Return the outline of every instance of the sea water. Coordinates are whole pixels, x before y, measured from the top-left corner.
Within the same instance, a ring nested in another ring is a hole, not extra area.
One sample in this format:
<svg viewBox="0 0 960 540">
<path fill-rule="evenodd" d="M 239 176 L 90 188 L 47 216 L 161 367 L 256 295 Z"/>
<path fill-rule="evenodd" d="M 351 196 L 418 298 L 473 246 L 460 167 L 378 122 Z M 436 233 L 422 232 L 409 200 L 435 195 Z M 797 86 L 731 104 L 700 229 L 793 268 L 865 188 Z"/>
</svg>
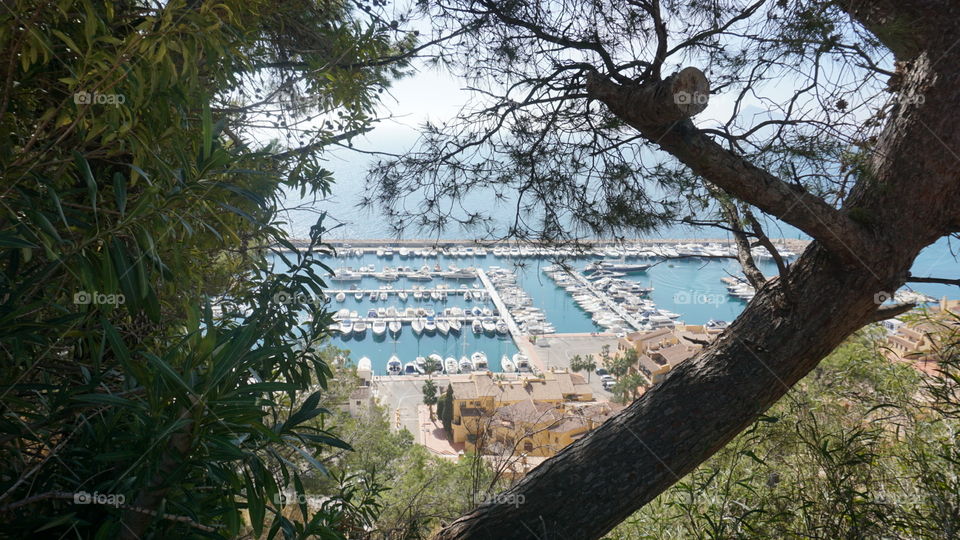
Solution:
<svg viewBox="0 0 960 540">
<path fill-rule="evenodd" d="M 745 307 L 747 302 L 730 296 L 721 278 L 742 275 L 738 263 L 729 259 L 640 259 L 636 261 L 653 265 L 645 272 L 624 277 L 654 289 L 649 297 L 660 308 L 680 314 L 680 320 L 688 324 L 701 324 L 711 320 L 733 321 Z M 436 257 L 380 258 L 371 252 L 359 257 L 352 254 L 328 258 L 325 262 L 332 268 L 374 265 L 378 271 L 385 267 L 409 266 L 416 269 L 426 264 L 432 267 L 439 264 L 445 271 L 450 264 L 463 268 L 470 266 L 488 269 L 495 266 L 512 270 L 517 274 L 517 284 L 531 296 L 534 307 L 540 308 L 559 333 L 590 333 L 604 330 L 592 322 L 590 314 L 579 307 L 565 290 L 559 287 L 542 271 L 555 260 L 528 258 L 519 259 L 499 257 L 489 254 L 485 257 Z M 445 357 L 469 356 L 479 350 L 486 354 L 492 371 L 501 371 L 500 360 L 503 355 L 511 356 L 519 350 L 509 336 L 474 335 L 468 322 L 459 334 L 415 336 L 410 325 L 404 325 L 399 336 L 375 337 L 369 327 L 364 337 L 349 336 L 333 338 L 331 344 L 346 351 L 350 359 L 355 362 L 364 356 L 369 357 L 376 374 L 384 374 L 387 360 L 395 353 L 403 363 L 435 353 Z M 433 308 L 438 314 L 445 308 L 456 306 L 463 308 L 477 306 L 495 308 L 490 301 L 466 301 L 460 294 L 449 294 L 444 301 L 416 301 L 411 294 L 405 303 L 395 294 L 390 294 L 387 301 L 371 302 L 367 296 L 358 302 L 349 291 L 344 302 L 330 301 L 330 311 L 346 308 L 364 317 L 370 308 L 393 306 L 400 310 L 410 307 Z M 946 245 L 934 246 L 923 252 L 914 265 L 914 274 L 958 278 L 960 270 Z M 409 289 L 416 286 L 432 289 L 441 283 L 457 290 L 464 283 L 473 292 L 480 280 L 450 280 L 435 278 L 431 281 L 410 281 L 402 278 L 388 284 L 395 289 Z M 956 297 L 956 288 L 938 284 L 915 284 L 911 289 L 938 298 L 944 295 Z M 379 289 L 384 283 L 370 276 L 358 282 L 328 282 L 329 289 L 347 289 L 354 284 L 360 289 Z M 759 268 L 767 276 L 776 275 L 777 269 L 773 261 L 758 261 Z M 590 257 L 570 261 L 573 267 L 581 270 L 588 264 L 602 258 Z"/>
</svg>

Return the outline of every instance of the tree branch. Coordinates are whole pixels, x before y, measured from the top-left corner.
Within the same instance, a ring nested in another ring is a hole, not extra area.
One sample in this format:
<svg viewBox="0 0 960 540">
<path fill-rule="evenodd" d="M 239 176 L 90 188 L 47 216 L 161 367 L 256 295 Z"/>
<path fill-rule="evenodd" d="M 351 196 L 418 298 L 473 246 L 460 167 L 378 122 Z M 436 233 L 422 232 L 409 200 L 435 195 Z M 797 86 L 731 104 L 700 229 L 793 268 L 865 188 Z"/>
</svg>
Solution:
<svg viewBox="0 0 960 540">
<path fill-rule="evenodd" d="M 630 87 L 619 85 L 594 73 L 588 74 L 587 91 L 594 98 L 606 104 L 611 111 L 654 143 L 688 166 L 691 170 L 732 195 L 804 231 L 826 247 L 828 251 L 845 264 L 852 265 L 862 259 L 870 244 L 863 230 L 845 214 L 818 197 L 799 187 L 787 183 L 719 145 L 694 126 L 689 118 L 706 108 L 706 94 L 702 89 L 707 80 L 697 68 L 688 68 L 663 80 Z"/>
<path fill-rule="evenodd" d="M 898 304 L 890 306 L 884 306 L 879 308 L 874 314 L 871 322 L 878 322 L 892 318 L 909 311 L 916 307 L 916 304 L 912 303 L 906 303 L 904 304 Z"/>
<path fill-rule="evenodd" d="M 960 279 L 941 278 L 931 277 L 924 277 L 908 275 L 906 282 L 923 283 L 933 283 L 960 286 Z"/>
</svg>

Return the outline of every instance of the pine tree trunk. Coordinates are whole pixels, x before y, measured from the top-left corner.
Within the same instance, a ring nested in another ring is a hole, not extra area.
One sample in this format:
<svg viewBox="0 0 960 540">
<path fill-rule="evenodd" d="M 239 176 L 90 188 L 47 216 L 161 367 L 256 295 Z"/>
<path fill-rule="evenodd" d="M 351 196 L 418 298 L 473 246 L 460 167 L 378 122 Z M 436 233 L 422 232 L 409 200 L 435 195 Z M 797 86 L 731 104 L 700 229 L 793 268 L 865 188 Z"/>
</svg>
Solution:
<svg viewBox="0 0 960 540">
<path fill-rule="evenodd" d="M 435 535 L 434 539 L 597 539 L 703 462 L 749 425 L 854 331 L 878 318 L 877 293 L 894 291 L 903 283 L 918 252 L 942 236 L 960 230 L 960 120 L 956 106 L 960 103 L 960 49 L 932 58 L 923 53 L 905 69 L 899 95 L 906 103 L 890 121 L 875 146 L 866 173 L 845 203 L 842 214 L 830 215 L 838 227 L 823 222 L 813 229 L 835 237 L 812 243 L 783 280 L 774 280 L 763 287 L 739 318 L 697 357 L 679 365 L 662 382 L 614 418 L 541 465 L 499 499 L 525 502 L 519 505 L 488 503 L 465 515 Z M 733 175 L 719 180 L 736 190 L 739 175 L 753 174 L 749 166 L 732 159 L 713 160 L 709 145 L 686 123 L 660 131 L 658 144 L 702 175 Z M 781 187 L 757 198 L 779 209 L 791 195 Z M 791 212 L 798 219 L 808 219 L 831 209 L 809 207 Z M 616 114 L 616 90 L 605 97 Z M 849 253 L 836 253 L 847 245 Z"/>
</svg>

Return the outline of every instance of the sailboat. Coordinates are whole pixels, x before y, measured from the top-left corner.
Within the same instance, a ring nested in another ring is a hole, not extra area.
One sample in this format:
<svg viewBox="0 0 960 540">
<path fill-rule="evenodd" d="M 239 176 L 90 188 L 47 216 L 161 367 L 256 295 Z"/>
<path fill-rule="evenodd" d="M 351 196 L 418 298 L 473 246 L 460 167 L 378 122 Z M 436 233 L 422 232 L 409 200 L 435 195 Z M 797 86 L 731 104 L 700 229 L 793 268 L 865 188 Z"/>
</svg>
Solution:
<svg viewBox="0 0 960 540">
<path fill-rule="evenodd" d="M 353 328 L 353 333 L 356 337 L 360 338 L 364 336 L 366 332 L 367 328 L 367 324 L 364 320 L 359 320 L 354 323 Z"/>
<path fill-rule="evenodd" d="M 482 328 L 486 333 L 490 334 L 494 334 L 496 331 L 496 323 L 491 319 L 486 319 L 482 321 Z"/>
<path fill-rule="evenodd" d="M 418 318 L 413 320 L 411 324 L 412 330 L 416 336 L 420 336 L 423 332 L 424 328 L 424 323 L 423 319 Z"/>
<path fill-rule="evenodd" d="M 532 372 L 532 370 L 528 357 L 520 353 L 513 354 L 513 360 L 516 367 L 519 372 Z"/>
<path fill-rule="evenodd" d="M 436 322 L 436 328 L 439 333 L 444 336 L 448 334 L 450 327 L 449 323 L 445 320 L 441 319 Z"/>
<path fill-rule="evenodd" d="M 486 354 L 481 351 L 473 353 L 471 360 L 474 369 L 478 371 L 484 371 L 488 369 L 488 360 Z"/>
<path fill-rule="evenodd" d="M 452 357 L 448 357 L 443 361 L 444 370 L 446 374 L 455 374 L 459 372 L 458 365 L 456 359 Z"/>
<path fill-rule="evenodd" d="M 395 320 L 389 322 L 388 327 L 392 335 L 397 336 L 401 333 L 402 329 L 402 322 Z"/>
</svg>

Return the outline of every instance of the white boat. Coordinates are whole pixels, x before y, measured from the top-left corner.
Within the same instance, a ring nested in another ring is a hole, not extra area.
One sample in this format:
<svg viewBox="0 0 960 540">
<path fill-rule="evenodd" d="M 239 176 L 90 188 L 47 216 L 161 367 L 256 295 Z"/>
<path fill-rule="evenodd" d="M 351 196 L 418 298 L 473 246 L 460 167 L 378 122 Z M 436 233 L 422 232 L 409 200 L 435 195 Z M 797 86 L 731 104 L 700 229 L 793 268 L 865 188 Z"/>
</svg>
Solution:
<svg viewBox="0 0 960 540">
<path fill-rule="evenodd" d="M 398 294 L 399 299 L 403 302 L 406 302 L 408 298 L 408 294 L 404 291 L 400 291 Z"/>
<path fill-rule="evenodd" d="M 471 373 L 473 370 L 473 364 L 469 358 L 465 356 L 462 356 L 459 362 L 459 368 L 461 373 Z"/>
<path fill-rule="evenodd" d="M 402 258 L 407 258 L 409 254 L 409 250 L 406 248 L 399 248 L 398 255 Z"/>
<path fill-rule="evenodd" d="M 439 301 L 440 299 L 440 293 L 435 290 L 430 293 L 430 298 L 435 301 Z"/>
<path fill-rule="evenodd" d="M 379 299 L 382 301 L 386 301 L 388 298 L 388 293 L 384 291 L 383 291 L 379 293 Z"/>
<path fill-rule="evenodd" d="M 360 301 L 364 300 L 363 299 L 363 292 L 359 292 L 359 291 L 355 293 L 354 292 L 354 296 L 355 300 Z"/>
<path fill-rule="evenodd" d="M 484 331 L 489 334 L 494 334 L 496 331 L 496 324 L 493 319 L 486 319 L 482 321 L 482 327 Z"/>
<path fill-rule="evenodd" d="M 419 290 L 418 290 L 414 292 L 414 296 L 413 294 L 415 300 L 420 301 L 423 299 L 423 292 Z"/>
<path fill-rule="evenodd" d="M 460 334 L 462 327 L 462 322 L 458 319 L 450 319 L 448 323 L 450 332 L 453 333 Z"/>
<path fill-rule="evenodd" d="M 336 294 L 335 299 L 337 302 L 341 302 L 345 301 L 346 296 L 344 292 L 340 292 Z"/>
<path fill-rule="evenodd" d="M 353 322 L 349 319 L 345 319 L 340 322 L 339 327 L 339 331 L 343 336 L 348 336 L 352 333 L 353 329 Z"/>
<path fill-rule="evenodd" d="M 488 360 L 486 354 L 479 351 L 472 354 L 471 360 L 474 369 L 478 371 L 484 371 L 488 369 Z"/>
<path fill-rule="evenodd" d="M 438 332 L 442 335 L 446 336 L 450 329 L 449 323 L 445 320 L 440 320 L 436 322 L 436 328 Z"/>
<path fill-rule="evenodd" d="M 354 323 L 353 328 L 353 334 L 358 337 L 361 337 L 365 335 L 367 328 L 367 324 L 364 320 L 359 320 Z"/>
<path fill-rule="evenodd" d="M 430 335 L 434 334 L 437 330 L 437 326 L 435 321 L 433 317 L 427 317 L 424 326 L 424 332 Z"/>
<path fill-rule="evenodd" d="M 371 328 L 372 332 L 375 337 L 380 337 L 384 336 L 386 332 L 387 326 L 386 322 L 382 320 L 376 320 L 372 322 Z"/>
<path fill-rule="evenodd" d="M 444 367 L 445 374 L 455 374 L 459 372 L 458 365 L 456 359 L 452 357 L 448 357 L 443 363 Z"/>
<path fill-rule="evenodd" d="M 363 276 L 359 273 L 353 272 L 349 270 L 338 270 L 334 275 L 330 277 L 330 281 L 361 281 Z"/>
<path fill-rule="evenodd" d="M 387 373 L 390 375 L 397 375 L 401 374 L 402 370 L 402 365 L 399 359 L 396 355 L 390 357 L 387 363 Z"/>
<path fill-rule="evenodd" d="M 481 334 L 483 331 L 483 327 L 481 321 L 478 319 L 474 319 L 472 322 L 472 329 L 475 334 Z"/>
<path fill-rule="evenodd" d="M 414 320 L 411 325 L 412 330 L 416 336 L 420 336 L 424 331 L 425 323 L 423 319 L 417 319 Z"/>
<path fill-rule="evenodd" d="M 390 322 L 389 322 L 388 326 L 389 330 L 394 336 L 398 336 L 402 330 L 402 322 L 395 320 Z"/>
<path fill-rule="evenodd" d="M 503 372 L 510 373 L 516 372 L 517 370 L 516 364 L 506 355 L 501 356 L 501 368 Z"/>
<path fill-rule="evenodd" d="M 509 330 L 507 324 L 502 319 L 496 321 L 496 326 L 495 326 L 497 333 L 503 335 L 507 334 Z"/>
<path fill-rule="evenodd" d="M 513 361 L 516 367 L 517 371 L 522 372 L 532 372 L 532 368 L 529 361 L 528 357 L 520 353 L 513 354 Z"/>
<path fill-rule="evenodd" d="M 465 301 L 469 301 L 473 300 L 473 296 L 471 294 L 469 290 L 468 291 L 464 291 L 463 296 L 463 297 Z"/>
<path fill-rule="evenodd" d="M 403 371 L 403 375 L 409 375 L 416 376 L 420 374 L 420 372 L 414 362 L 409 362 L 404 365 Z"/>
</svg>

